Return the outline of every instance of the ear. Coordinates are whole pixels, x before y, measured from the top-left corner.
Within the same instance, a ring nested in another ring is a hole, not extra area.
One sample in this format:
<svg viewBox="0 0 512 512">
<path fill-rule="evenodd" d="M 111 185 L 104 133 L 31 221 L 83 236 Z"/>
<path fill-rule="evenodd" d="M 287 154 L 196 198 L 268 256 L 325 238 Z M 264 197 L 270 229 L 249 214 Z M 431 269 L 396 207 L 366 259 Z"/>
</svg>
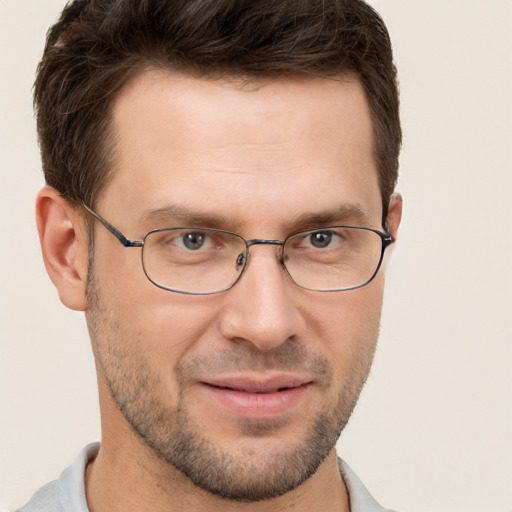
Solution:
<svg viewBox="0 0 512 512">
<path fill-rule="evenodd" d="M 36 218 L 41 247 L 45 266 L 50 278 L 58 291 L 61 302 L 68 308 L 79 311 L 86 311 L 86 284 L 88 264 L 87 243 L 87 235 L 83 225 L 83 220 L 75 208 L 52 187 L 46 186 L 38 194 L 36 202 Z"/>
<path fill-rule="evenodd" d="M 395 239 L 397 238 L 398 230 L 401 221 L 402 215 L 403 200 L 401 195 L 397 193 L 391 195 L 388 211 L 387 220 L 387 225 L 389 232 Z"/>
</svg>

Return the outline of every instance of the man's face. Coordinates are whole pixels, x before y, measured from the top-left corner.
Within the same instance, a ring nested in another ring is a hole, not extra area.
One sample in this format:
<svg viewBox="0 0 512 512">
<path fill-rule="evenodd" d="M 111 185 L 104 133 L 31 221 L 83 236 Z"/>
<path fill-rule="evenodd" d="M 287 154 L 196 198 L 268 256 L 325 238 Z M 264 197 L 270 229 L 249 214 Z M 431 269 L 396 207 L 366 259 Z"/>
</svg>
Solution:
<svg viewBox="0 0 512 512">
<path fill-rule="evenodd" d="M 103 403 L 104 422 L 128 437 L 135 433 L 159 460 L 167 461 L 201 487 L 217 495 L 238 500 L 253 501 L 281 495 L 303 483 L 334 451 L 335 441 L 350 415 L 370 367 L 378 333 L 383 285 L 381 272 L 367 287 L 345 292 L 319 292 L 304 290 L 293 283 L 278 262 L 276 245 L 252 246 L 248 265 L 239 282 L 230 290 L 210 296 L 191 296 L 158 289 L 144 276 L 139 248 L 124 248 L 96 222 L 94 256 L 89 277 L 87 317 L 99 373 Z M 382 207 L 372 149 L 372 127 L 366 100 L 357 79 L 339 81 L 297 77 L 241 86 L 225 82 L 202 80 L 155 70 L 137 77 L 122 91 L 114 110 L 118 162 L 112 179 L 95 209 L 130 238 L 140 240 L 151 229 L 178 226 L 211 227 L 237 232 L 246 238 L 283 239 L 293 231 L 343 223 L 380 229 Z M 108 393 L 114 398 L 117 408 L 104 398 Z"/>
</svg>

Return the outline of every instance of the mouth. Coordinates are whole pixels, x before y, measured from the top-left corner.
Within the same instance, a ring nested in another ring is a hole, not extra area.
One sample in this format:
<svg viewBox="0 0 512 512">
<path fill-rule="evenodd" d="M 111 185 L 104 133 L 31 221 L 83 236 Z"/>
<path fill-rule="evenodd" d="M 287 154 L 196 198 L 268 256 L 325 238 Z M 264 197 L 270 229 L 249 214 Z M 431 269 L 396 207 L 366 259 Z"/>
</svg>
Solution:
<svg viewBox="0 0 512 512">
<path fill-rule="evenodd" d="M 268 377 L 248 376 L 236 376 L 208 379 L 202 382 L 206 385 L 217 388 L 250 393 L 262 394 L 279 392 L 300 387 L 311 383 L 311 379 L 290 375 L 276 375 Z"/>
<path fill-rule="evenodd" d="M 283 375 L 278 375 L 267 378 L 250 377 L 246 376 L 238 377 L 225 377 L 217 379 L 208 379 L 200 383 L 209 398 L 213 398 L 216 404 L 239 415 L 256 418 L 266 418 L 276 416 L 290 410 L 298 404 L 313 384 L 312 380 L 305 378 Z"/>
<path fill-rule="evenodd" d="M 263 389 L 260 387 L 242 387 L 242 388 L 226 386 L 220 386 L 207 383 L 203 384 L 222 390 L 229 390 L 233 391 L 249 393 L 258 394 L 268 394 L 281 392 L 300 387 L 307 384 L 307 383 L 294 386 L 284 386 L 277 388 Z"/>
<path fill-rule="evenodd" d="M 265 390 L 257 389 L 242 389 L 226 387 L 214 386 L 212 387 L 217 387 L 218 389 L 222 389 L 243 392 L 247 393 L 262 394 L 267 394 L 280 392 L 289 390 L 300 386 L 288 387 L 283 387 L 276 389 Z"/>
</svg>

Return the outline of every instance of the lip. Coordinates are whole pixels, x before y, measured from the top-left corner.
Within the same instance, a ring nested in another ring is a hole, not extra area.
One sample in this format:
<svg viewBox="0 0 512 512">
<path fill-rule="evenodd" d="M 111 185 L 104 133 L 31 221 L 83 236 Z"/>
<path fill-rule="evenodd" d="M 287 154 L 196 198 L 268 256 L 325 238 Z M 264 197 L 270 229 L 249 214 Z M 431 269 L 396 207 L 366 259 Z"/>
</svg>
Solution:
<svg viewBox="0 0 512 512">
<path fill-rule="evenodd" d="M 208 396 L 224 407 L 239 415 L 251 418 L 270 418 L 287 412 L 297 404 L 313 384 L 312 380 L 306 378 L 290 375 L 276 375 L 261 377 L 244 375 L 207 379 L 200 382 L 201 387 Z"/>
</svg>

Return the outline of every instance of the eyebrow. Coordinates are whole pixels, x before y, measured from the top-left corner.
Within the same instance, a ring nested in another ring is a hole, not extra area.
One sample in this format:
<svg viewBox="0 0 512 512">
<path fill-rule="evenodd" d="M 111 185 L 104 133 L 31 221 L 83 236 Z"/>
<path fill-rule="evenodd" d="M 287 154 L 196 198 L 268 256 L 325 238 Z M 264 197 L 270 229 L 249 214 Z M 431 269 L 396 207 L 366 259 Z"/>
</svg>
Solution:
<svg viewBox="0 0 512 512">
<path fill-rule="evenodd" d="M 356 203 L 352 204 L 343 204 L 334 209 L 321 212 L 317 212 L 305 213 L 300 215 L 294 219 L 294 225 L 323 225 L 335 222 L 343 222 L 362 219 L 366 219 L 367 215 L 364 209 L 359 204 Z"/>
<path fill-rule="evenodd" d="M 181 206 L 170 205 L 165 207 L 145 210 L 142 214 L 139 223 L 145 225 L 153 223 L 182 223 L 183 226 L 190 225 L 195 225 L 210 228 L 217 228 L 223 225 L 228 225 L 236 222 L 235 217 L 231 218 L 216 214 L 205 213 L 189 210 L 185 207 Z"/>
<path fill-rule="evenodd" d="M 171 225 L 180 224 L 184 227 L 189 226 L 197 226 L 209 228 L 225 229 L 225 226 L 235 226 L 239 227 L 241 223 L 239 217 L 235 215 L 231 216 L 225 216 L 217 214 L 205 213 L 190 210 L 183 206 L 171 205 L 166 207 L 144 210 L 140 219 L 139 224 L 146 226 L 153 224 L 167 224 Z M 294 229 L 324 225 L 335 223 L 343 223 L 349 221 L 357 221 L 361 219 L 365 220 L 367 217 L 365 210 L 358 204 L 344 203 L 336 208 L 319 212 L 305 212 L 289 220 L 289 225 Z"/>
</svg>

